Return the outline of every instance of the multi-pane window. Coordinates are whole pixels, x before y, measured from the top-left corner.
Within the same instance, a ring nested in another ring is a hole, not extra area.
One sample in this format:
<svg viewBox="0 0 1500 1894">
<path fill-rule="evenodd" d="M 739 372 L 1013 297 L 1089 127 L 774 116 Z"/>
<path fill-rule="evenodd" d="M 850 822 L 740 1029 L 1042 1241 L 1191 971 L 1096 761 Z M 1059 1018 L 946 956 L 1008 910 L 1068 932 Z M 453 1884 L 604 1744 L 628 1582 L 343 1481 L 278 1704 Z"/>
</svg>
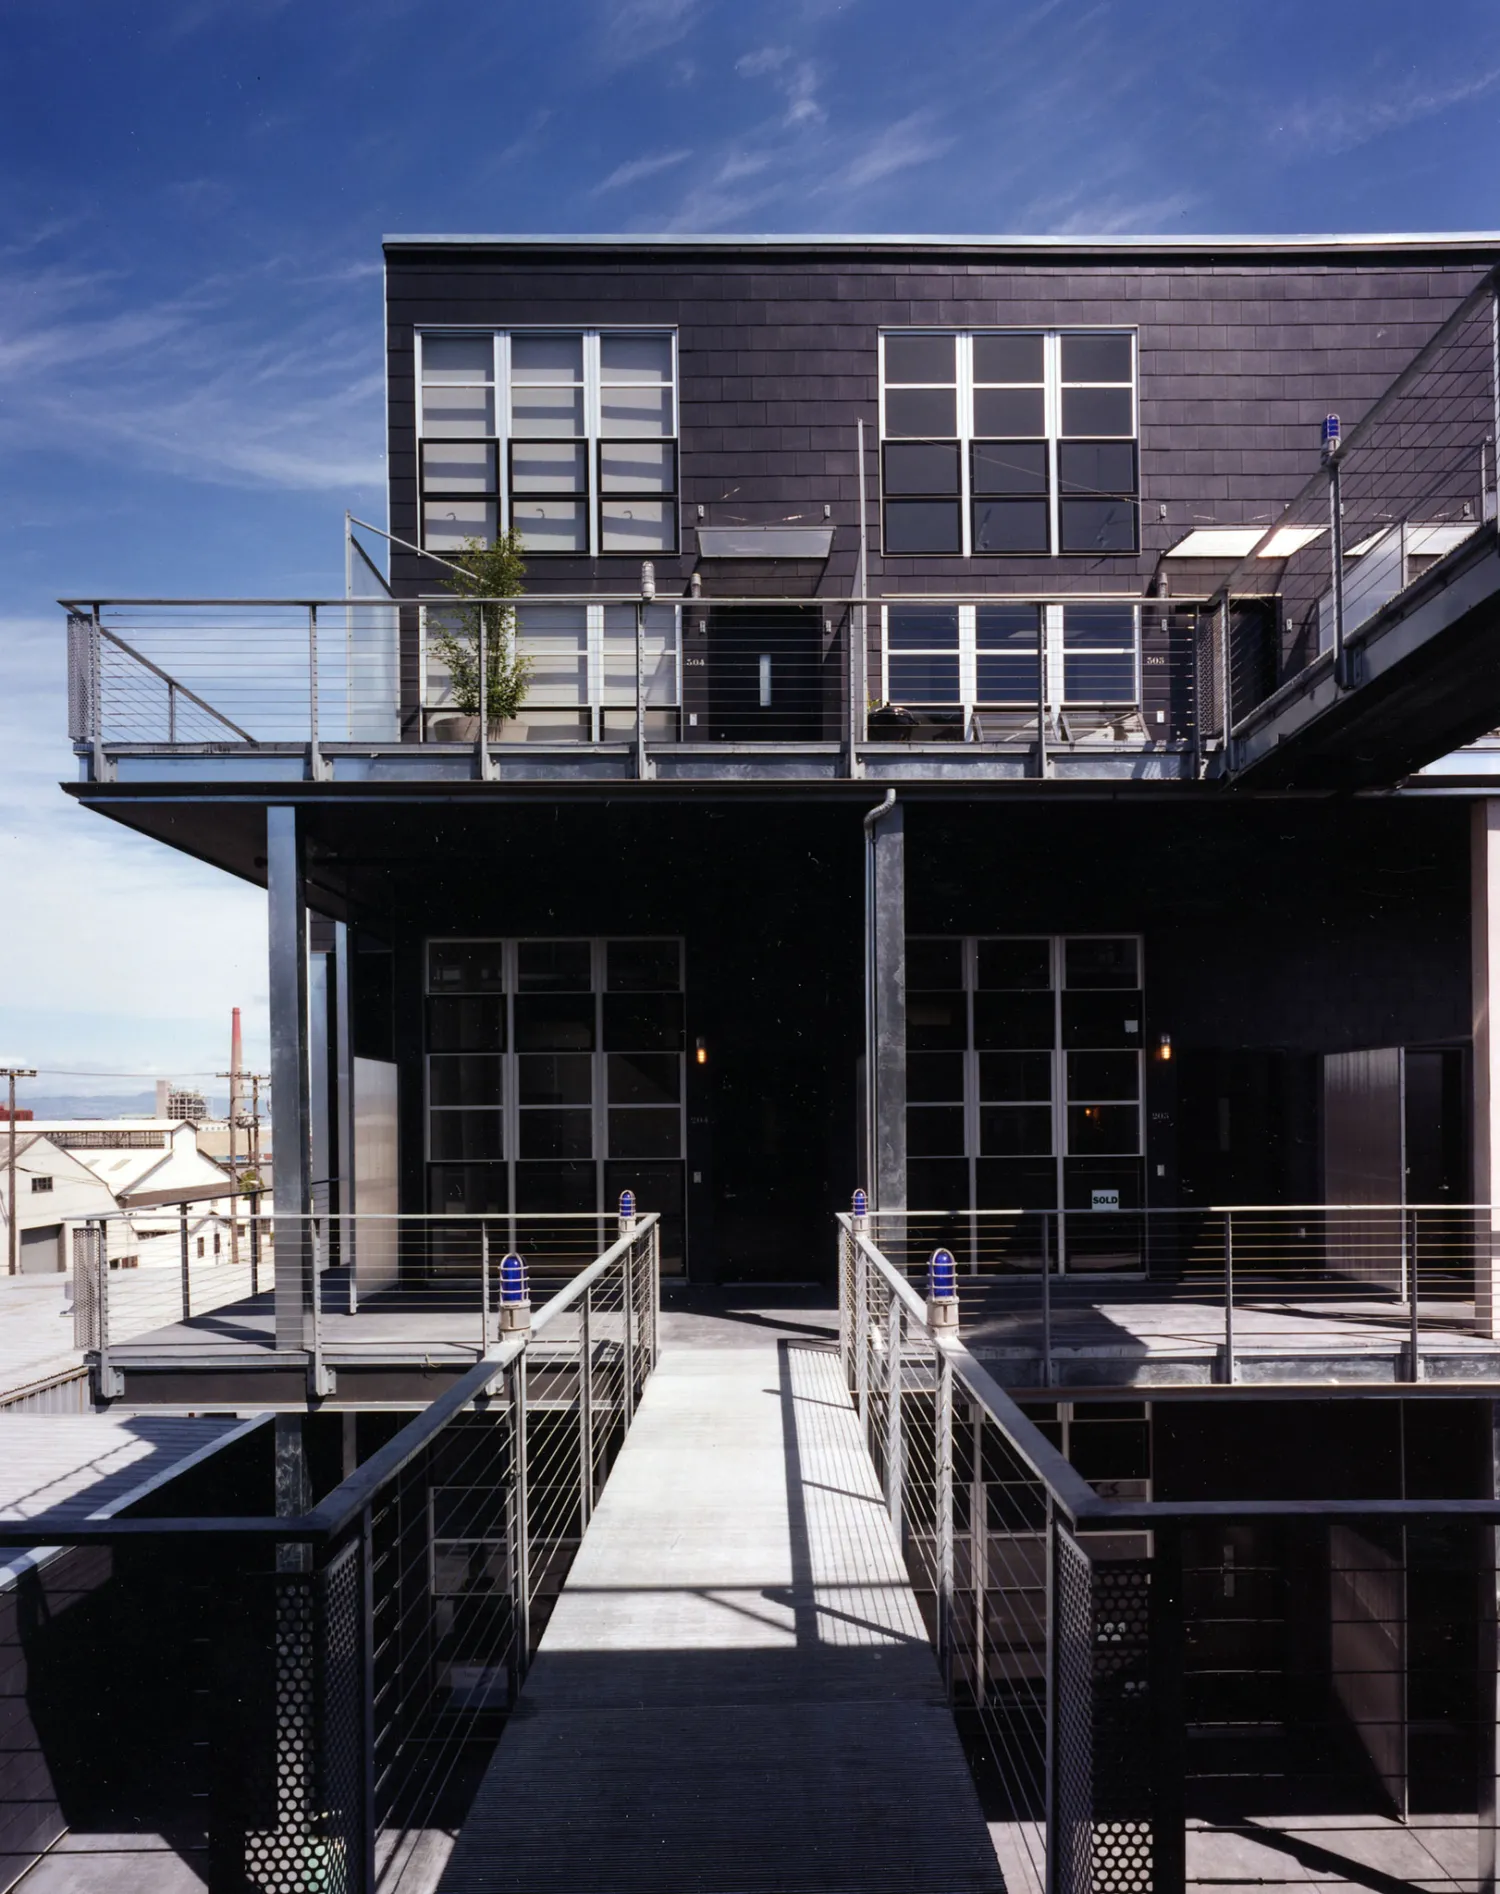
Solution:
<svg viewBox="0 0 1500 1894">
<path fill-rule="evenodd" d="M 884 702 L 929 707 L 1052 707 L 1130 707 L 1139 703 L 1139 608 L 1131 602 L 1086 601 L 1075 603 L 888 604 L 884 609 L 885 644 Z"/>
<path fill-rule="evenodd" d="M 435 552 L 453 551 L 469 538 L 493 538 L 503 523 L 517 531 L 528 554 L 625 555 L 671 552 L 677 545 L 678 460 L 675 339 L 669 331 L 527 331 L 471 334 L 426 331 L 418 334 L 423 544 Z"/>
<path fill-rule="evenodd" d="M 908 1198 L 917 1208 L 1095 1211 L 1102 1203 L 1128 1211 L 1142 1205 L 1144 1187 L 1141 944 L 1134 936 L 909 938 L 906 964 Z M 1100 1225 L 1075 1225 L 1060 1238 L 1076 1258 L 1091 1252 L 1098 1266 L 1107 1252 L 1091 1248 Z M 1121 1259 L 1118 1231 L 1109 1235 L 1111 1267 Z"/>
<path fill-rule="evenodd" d="M 881 337 L 883 544 L 886 555 L 921 554 L 975 556 L 1132 553 L 1138 548 L 1135 343 L 1132 331 L 889 332 Z"/>
<path fill-rule="evenodd" d="M 681 1258 L 685 1094 L 682 953 L 677 939 L 442 940 L 429 942 L 427 964 L 427 1145 L 430 1208 L 439 1212 L 607 1211 L 626 1187 L 635 1190 L 642 1207 L 662 1212 L 664 1255 Z"/>
</svg>

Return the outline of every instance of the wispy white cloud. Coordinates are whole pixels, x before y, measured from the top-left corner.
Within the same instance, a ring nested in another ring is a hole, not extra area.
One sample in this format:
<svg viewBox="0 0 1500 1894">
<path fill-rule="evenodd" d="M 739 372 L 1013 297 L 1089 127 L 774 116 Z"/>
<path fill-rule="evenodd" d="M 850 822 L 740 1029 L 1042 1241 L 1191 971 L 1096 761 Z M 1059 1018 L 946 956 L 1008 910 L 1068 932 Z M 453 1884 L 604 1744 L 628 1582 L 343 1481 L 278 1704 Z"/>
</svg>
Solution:
<svg viewBox="0 0 1500 1894">
<path fill-rule="evenodd" d="M 949 150 L 955 141 L 953 134 L 939 133 L 934 127 L 934 114 L 928 109 L 917 110 L 857 141 L 830 178 L 823 190 L 848 194 L 860 192 L 902 171 L 931 162 Z"/>
<path fill-rule="evenodd" d="M 1343 153 L 1374 141 L 1414 123 L 1495 93 L 1500 86 L 1500 66 L 1494 66 L 1445 84 L 1413 77 L 1381 93 L 1376 74 L 1365 74 L 1363 84 L 1344 85 L 1337 96 L 1299 102 L 1274 121 L 1270 133 L 1273 143 L 1284 137 L 1300 154 L 1310 150 Z"/>
<path fill-rule="evenodd" d="M 766 45 L 741 56 L 736 62 L 735 70 L 745 79 L 769 78 L 785 100 L 783 123 L 789 127 L 805 126 L 823 121 L 826 113 L 818 98 L 819 71 L 812 59 L 797 56 L 791 48 L 779 45 Z"/>
<path fill-rule="evenodd" d="M 699 0 L 606 0 L 603 32 L 598 46 L 606 64 L 621 65 L 632 64 L 677 43 L 692 31 L 698 15 Z"/>
<path fill-rule="evenodd" d="M 692 150 L 685 148 L 674 151 L 636 158 L 622 163 L 591 189 L 591 194 L 596 196 L 611 191 L 624 188 L 677 166 L 691 157 Z"/>
</svg>

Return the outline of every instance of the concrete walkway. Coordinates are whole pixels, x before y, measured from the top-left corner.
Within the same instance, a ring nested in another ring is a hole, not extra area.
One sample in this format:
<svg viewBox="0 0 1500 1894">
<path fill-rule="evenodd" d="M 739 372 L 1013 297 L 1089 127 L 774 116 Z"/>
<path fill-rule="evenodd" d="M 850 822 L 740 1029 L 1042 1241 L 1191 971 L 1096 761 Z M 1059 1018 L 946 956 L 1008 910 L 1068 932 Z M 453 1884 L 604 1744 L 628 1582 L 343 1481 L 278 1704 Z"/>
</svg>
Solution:
<svg viewBox="0 0 1500 1894">
<path fill-rule="evenodd" d="M 538 1652 L 517 1712 L 500 1743 L 440 1882 L 442 1894 L 667 1894 L 846 1894 L 1001 1894 L 1004 1885 L 920 1618 L 829 1343 L 818 1338 L 820 1320 L 739 1314 L 666 1317 L 661 1358 Z"/>
</svg>

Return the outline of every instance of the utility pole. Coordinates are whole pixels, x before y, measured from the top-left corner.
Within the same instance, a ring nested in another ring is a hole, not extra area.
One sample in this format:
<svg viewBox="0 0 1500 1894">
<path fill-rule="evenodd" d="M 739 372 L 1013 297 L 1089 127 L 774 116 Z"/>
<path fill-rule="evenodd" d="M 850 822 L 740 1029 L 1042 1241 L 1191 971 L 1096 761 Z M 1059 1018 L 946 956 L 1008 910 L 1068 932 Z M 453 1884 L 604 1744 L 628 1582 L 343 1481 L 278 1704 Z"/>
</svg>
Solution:
<svg viewBox="0 0 1500 1894">
<path fill-rule="evenodd" d="M 231 1069 L 215 1075 L 229 1080 L 230 1086 L 228 1108 L 228 1167 L 234 1186 L 230 1202 L 231 1267 L 237 1267 L 239 1260 L 239 1172 L 236 1160 L 236 1132 L 240 1106 L 240 1084 L 242 1060 L 240 1008 L 234 1007 L 232 1013 Z"/>
<path fill-rule="evenodd" d="M 34 1068 L 0 1067 L 0 1073 L 8 1080 L 8 1273 L 13 1276 L 19 1274 L 19 1216 L 16 1185 L 17 1136 L 16 1127 L 16 1082 L 18 1078 L 33 1078 L 38 1075 Z"/>
</svg>

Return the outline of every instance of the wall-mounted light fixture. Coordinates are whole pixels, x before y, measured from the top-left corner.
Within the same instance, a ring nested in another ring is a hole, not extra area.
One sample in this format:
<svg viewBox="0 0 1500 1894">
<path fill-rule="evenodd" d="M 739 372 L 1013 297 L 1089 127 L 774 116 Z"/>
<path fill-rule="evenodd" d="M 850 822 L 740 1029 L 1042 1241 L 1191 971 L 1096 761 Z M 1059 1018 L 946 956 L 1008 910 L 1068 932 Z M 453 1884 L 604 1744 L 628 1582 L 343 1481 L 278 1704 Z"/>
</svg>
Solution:
<svg viewBox="0 0 1500 1894">
<path fill-rule="evenodd" d="M 1170 1034 L 1163 1033 L 1158 1037 L 1157 1056 L 1162 1063 L 1170 1062 L 1172 1058 L 1172 1043 Z"/>
<path fill-rule="evenodd" d="M 695 1041 L 695 1062 L 701 1066 L 706 1065 L 708 1061 L 706 1042 L 704 1038 L 698 1037 Z"/>
</svg>

